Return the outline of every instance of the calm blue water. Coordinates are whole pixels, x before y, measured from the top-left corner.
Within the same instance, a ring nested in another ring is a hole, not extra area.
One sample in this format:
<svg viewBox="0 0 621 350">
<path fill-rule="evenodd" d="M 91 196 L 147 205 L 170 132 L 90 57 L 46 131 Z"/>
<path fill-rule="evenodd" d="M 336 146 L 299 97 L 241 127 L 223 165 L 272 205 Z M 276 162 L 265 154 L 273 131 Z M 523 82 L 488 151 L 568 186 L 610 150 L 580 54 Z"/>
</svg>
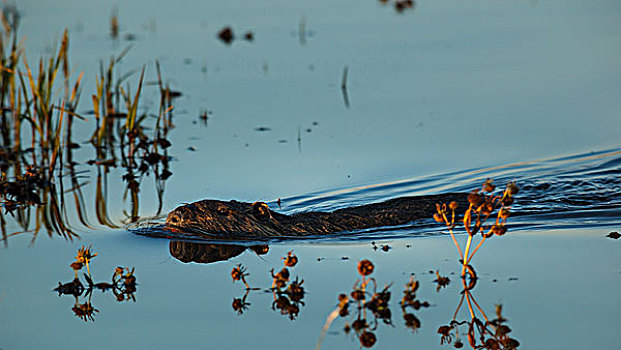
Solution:
<svg viewBox="0 0 621 350">
<path fill-rule="evenodd" d="M 267 254 L 258 255 L 250 249 L 171 241 L 136 235 L 128 226 L 132 204 L 121 169 L 87 165 L 96 152 L 87 142 L 93 131 L 92 98 L 100 62 L 132 46 L 118 66 L 118 76 L 133 72 L 126 82 L 135 90 L 140 69 L 146 64 L 146 83 L 138 110 L 150 116 L 157 114 L 159 98 L 155 60 L 161 63 L 165 83 L 184 94 L 176 100 L 168 154 L 173 175 L 163 183 L 154 181 L 152 174 L 141 177 L 138 214 L 146 224 L 157 223 L 177 205 L 206 198 L 270 203 L 281 197 L 285 214 L 306 210 L 330 210 L 408 195 L 471 190 L 491 176 L 499 186 L 515 180 L 521 188 L 508 235 L 487 241 L 473 261 L 480 278 L 472 294 L 486 315 L 494 318 L 494 306 L 500 303 L 521 349 L 616 349 L 620 344 L 617 334 L 621 264 L 617 241 L 603 236 L 621 228 L 620 194 L 621 70 L 621 4 L 614 1 L 454 1 L 416 1 L 416 8 L 400 14 L 376 1 L 347 0 L 302 2 L 285 0 L 210 2 L 135 1 L 111 3 L 81 0 L 47 1 L 25 0 L 16 4 L 22 15 L 20 33 L 30 65 L 53 52 L 66 27 L 70 36 L 70 63 L 75 75 L 84 71 L 83 95 L 79 109 L 89 120 L 76 122 L 74 137 L 83 147 L 74 151 L 87 227 L 80 221 L 72 191 L 64 191 L 64 220 L 79 236 L 70 241 L 37 226 L 33 207 L 27 231 L 9 214 L 3 216 L 9 236 L 0 252 L 0 349 L 67 348 L 109 349 L 114 348 L 156 349 L 209 347 L 229 349 L 315 348 L 323 326 L 340 293 L 349 293 L 359 277 L 355 265 L 364 258 L 373 260 L 378 289 L 390 284 L 393 327 L 366 315 L 377 340 L 373 349 L 446 348 L 436 330 L 451 321 L 461 297 L 458 255 L 450 238 L 432 221 L 412 226 L 340 236 L 336 239 L 270 242 Z M 135 267 L 138 283 L 135 301 L 117 302 L 113 292 L 93 290 L 90 296 L 60 296 L 51 289 L 74 278 L 70 265 L 81 245 L 91 245 L 97 254 L 90 267 L 95 282 L 108 282 L 115 266 Z M 282 269 L 282 258 L 292 249 L 300 261 L 291 274 L 304 280 L 305 296 L 294 321 L 275 308 L 270 269 Z M 412 272 L 421 284 L 417 296 L 432 306 L 413 312 L 422 324 L 416 332 L 406 327 L 398 301 Z M 322 349 L 361 348 L 357 336 L 342 329 L 356 318 L 336 319 L 325 337 Z M 231 305 L 245 294 L 243 284 L 231 282 L 230 272 L 238 263 L 247 268 L 251 290 L 246 297 L 249 307 L 239 316 Z M 255 41 L 236 40 L 229 47 L 215 37 L 226 24 L 239 36 L 251 29 Z M 98 310 L 88 322 L 76 317 L 71 307 L 89 301 Z M 109 38 L 109 19 L 115 8 L 119 17 L 120 39 Z M 436 293 L 436 270 L 452 279 L 449 286 Z M 348 69 L 346 104 L 341 87 L 344 67 Z M 464 305 L 456 320 L 471 318 Z M 203 111 L 210 111 L 207 124 L 198 119 Z M 69 177 L 64 177 L 64 190 L 72 187 Z M 104 201 L 98 201 L 97 190 L 102 188 Z"/>
</svg>

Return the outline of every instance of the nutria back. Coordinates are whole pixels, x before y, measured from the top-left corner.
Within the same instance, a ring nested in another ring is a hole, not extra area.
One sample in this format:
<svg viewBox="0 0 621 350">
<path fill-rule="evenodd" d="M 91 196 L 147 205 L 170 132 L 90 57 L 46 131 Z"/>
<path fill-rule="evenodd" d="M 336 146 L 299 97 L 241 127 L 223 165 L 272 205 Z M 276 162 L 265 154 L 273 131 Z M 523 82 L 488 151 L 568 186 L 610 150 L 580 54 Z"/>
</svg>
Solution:
<svg viewBox="0 0 621 350">
<path fill-rule="evenodd" d="M 260 238 L 286 236 L 294 236 L 319 235 L 387 226 L 404 225 L 416 220 L 431 218 L 436 210 L 436 203 L 457 202 L 462 212 L 467 208 L 467 193 L 449 193 L 447 194 L 404 197 L 395 198 L 382 202 L 341 209 L 331 212 L 306 212 L 289 215 L 282 214 L 272 210 L 263 202 L 248 203 L 235 201 L 204 200 L 180 206 L 169 213 L 166 220 L 166 226 L 173 230 L 178 229 L 202 232 L 228 239 L 255 237 Z"/>
</svg>

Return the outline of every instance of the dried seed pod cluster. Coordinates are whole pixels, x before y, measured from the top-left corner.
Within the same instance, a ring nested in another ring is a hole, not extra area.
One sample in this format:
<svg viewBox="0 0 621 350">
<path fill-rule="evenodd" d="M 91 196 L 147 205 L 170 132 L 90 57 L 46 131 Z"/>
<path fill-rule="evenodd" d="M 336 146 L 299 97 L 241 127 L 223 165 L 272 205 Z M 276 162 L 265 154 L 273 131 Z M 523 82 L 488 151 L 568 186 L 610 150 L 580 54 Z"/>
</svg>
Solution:
<svg viewBox="0 0 621 350">
<path fill-rule="evenodd" d="M 297 256 L 291 251 L 289 251 L 286 257 L 282 257 L 284 266 L 278 273 L 274 274 L 274 269 L 271 270 L 273 281 L 271 290 L 273 294 L 274 300 L 272 304 L 272 309 L 280 311 L 281 314 L 287 316 L 292 320 L 296 319 L 300 311 L 300 307 L 305 305 L 303 301 L 305 293 L 303 285 L 304 281 L 302 278 L 301 282 L 297 276 L 296 276 L 295 280 L 290 281 L 290 273 L 289 268 L 293 268 L 297 264 L 298 260 Z"/>
<path fill-rule="evenodd" d="M 272 285 L 268 290 L 273 296 L 272 310 L 277 310 L 283 315 L 288 316 L 291 320 L 295 320 L 300 311 L 300 307 L 304 305 L 303 299 L 305 294 L 303 284 L 305 280 L 301 280 L 297 277 L 293 280 L 290 279 L 291 273 L 289 269 L 294 267 L 298 261 L 297 257 L 291 250 L 286 257 L 282 258 L 284 266 L 280 271 L 276 272 L 272 268 L 270 272 L 272 279 Z M 243 314 L 250 304 L 246 301 L 250 290 L 256 290 L 260 288 L 251 288 L 246 281 L 246 276 L 248 276 L 247 269 L 239 264 L 232 269 L 231 274 L 233 281 L 242 281 L 246 287 L 246 293 L 240 298 L 234 298 L 232 305 L 233 310 L 238 314 Z"/>
<path fill-rule="evenodd" d="M 456 210 L 458 207 L 458 203 L 452 201 L 447 207 L 446 203 L 442 204 L 436 204 L 436 212 L 433 216 L 434 220 L 440 223 L 444 223 L 449 231 L 454 243 L 458 250 L 462 264 L 462 277 L 465 278 L 467 272 L 471 279 L 477 279 L 470 262 L 485 240 L 490 238 L 494 235 L 501 236 L 507 232 L 507 228 L 506 223 L 511 214 L 510 207 L 514 202 L 514 197 L 519 191 L 518 187 L 514 182 L 510 182 L 502 193 L 498 194 L 494 194 L 496 187 L 493 183 L 493 179 L 487 179 L 483 184 L 481 188 L 473 191 L 468 195 L 469 206 L 464 215 L 462 221 L 468 236 L 464 252 L 462 252 L 461 247 L 455 238 L 453 230 L 457 225 Z M 476 248 L 470 253 L 473 237 L 480 232 L 482 237 Z M 486 225 L 486 222 L 495 216 L 494 223 Z"/>
<path fill-rule="evenodd" d="M 77 274 L 80 269 L 84 266 L 89 266 L 90 260 L 96 256 L 91 246 L 82 246 L 78 251 L 75 261 L 69 265 L 74 271 L 74 279 L 70 282 L 64 284 L 59 282 L 57 287 L 53 290 L 62 295 L 71 295 L 75 297 L 75 303 L 72 310 L 76 316 L 85 321 L 94 321 L 94 314 L 100 311 L 94 307 L 91 300 L 94 289 L 98 289 L 104 292 L 110 289 L 118 302 L 135 300 L 136 285 L 137 285 L 134 268 L 130 269 L 126 267 L 116 267 L 112 275 L 111 282 L 104 282 L 94 283 L 89 271 L 84 276 L 86 283 L 82 283 Z M 87 301 L 80 303 L 79 299 L 83 294 Z"/>
</svg>

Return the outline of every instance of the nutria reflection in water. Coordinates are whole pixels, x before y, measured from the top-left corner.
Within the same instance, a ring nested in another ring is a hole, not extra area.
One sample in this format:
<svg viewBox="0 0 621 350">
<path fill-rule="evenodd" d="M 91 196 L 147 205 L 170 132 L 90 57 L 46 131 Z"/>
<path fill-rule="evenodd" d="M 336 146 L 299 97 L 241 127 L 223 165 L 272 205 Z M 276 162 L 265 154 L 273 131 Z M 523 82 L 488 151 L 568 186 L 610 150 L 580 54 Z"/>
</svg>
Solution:
<svg viewBox="0 0 621 350">
<path fill-rule="evenodd" d="M 166 220 L 166 227 L 173 231 L 177 229 L 202 232 L 230 239 L 249 237 L 263 238 L 285 236 L 296 236 L 318 235 L 359 230 L 377 227 L 403 225 L 419 219 L 431 218 L 436 210 L 436 203 L 457 202 L 462 212 L 467 206 L 467 193 L 449 193 L 445 194 L 395 198 L 382 202 L 336 210 L 332 212 L 306 212 L 287 215 L 275 212 L 262 202 L 249 203 L 234 201 L 204 200 L 181 206 L 170 212 Z"/>
<path fill-rule="evenodd" d="M 171 241 L 169 244 L 169 249 L 171 256 L 182 262 L 187 263 L 191 262 L 207 264 L 230 259 L 241 254 L 247 249 L 254 251 L 258 255 L 264 255 L 269 251 L 269 247 L 266 245 L 257 245 L 248 247 L 238 245 L 220 244 L 197 243 L 180 241 Z"/>
</svg>

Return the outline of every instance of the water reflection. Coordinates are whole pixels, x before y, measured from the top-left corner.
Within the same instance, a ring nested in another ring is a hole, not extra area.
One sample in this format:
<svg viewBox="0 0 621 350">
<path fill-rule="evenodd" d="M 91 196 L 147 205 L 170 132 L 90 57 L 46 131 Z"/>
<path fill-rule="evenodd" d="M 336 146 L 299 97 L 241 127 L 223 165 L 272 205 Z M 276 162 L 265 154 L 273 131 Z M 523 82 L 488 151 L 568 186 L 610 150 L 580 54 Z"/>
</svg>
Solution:
<svg viewBox="0 0 621 350">
<path fill-rule="evenodd" d="M 380 322 L 386 325 L 393 326 L 392 319 L 392 314 L 389 304 L 391 296 L 390 288 L 392 283 L 385 285 L 385 287 L 378 291 L 376 280 L 370 276 L 373 272 L 375 267 L 371 261 L 365 259 L 358 263 L 358 272 L 362 278 L 356 281 L 349 295 L 342 293 L 338 296 L 339 303 L 336 309 L 329 315 L 323 328 L 316 349 L 320 349 L 324 338 L 332 322 L 338 317 L 345 318 L 350 317 L 343 328 L 344 334 L 349 334 L 353 331 L 361 346 L 368 348 L 374 346 L 377 340 L 376 334 Z M 406 316 L 405 308 L 416 304 L 420 307 L 421 303 L 417 302 L 415 294 L 418 284 L 415 280 L 411 279 L 407 285 L 401 305 L 406 323 L 416 324 L 420 325 L 420 321 L 411 315 Z M 355 311 L 351 314 L 350 309 L 351 304 L 355 306 Z"/>
<path fill-rule="evenodd" d="M 7 232 L 7 218 L 11 216 L 23 232 L 33 231 L 33 242 L 41 228 L 51 235 L 56 234 L 70 240 L 78 236 L 69 217 L 75 215 L 83 226 L 90 228 L 83 188 L 90 182 L 87 178 L 90 171 L 84 168 L 75 154 L 84 140 L 73 141 L 75 123 L 85 120 L 77 111 L 82 89 L 82 73 L 75 80 L 70 73 L 68 59 L 69 36 L 66 30 L 54 57 L 39 62 L 39 71 L 33 74 L 17 40 L 17 11 L 12 9 L 13 25 L 5 26 L 0 39 L 3 67 L 0 82 L 1 125 L 0 142 L 0 201 L 4 209 L 0 216 L 0 225 L 6 246 L 9 236 L 18 233 Z M 145 73 L 144 66 L 137 82 L 137 89 L 132 91 L 129 86 L 123 87 L 135 74 L 119 74 L 117 67 L 129 49 L 127 48 L 117 56 L 111 58 L 108 65 L 101 64 L 92 101 L 95 128 L 89 141 L 95 152 L 95 157 L 85 163 L 95 171 L 95 214 L 99 224 L 113 228 L 119 227 L 119 223 L 110 218 L 108 190 L 109 176 L 117 166 L 123 169 L 122 181 L 126 183 L 123 199 L 129 198 L 131 209 L 122 213 L 126 216 L 122 223 L 136 222 L 139 218 L 139 197 L 141 180 L 152 173 L 154 177 L 158 204 L 155 216 L 161 213 L 165 181 L 171 176 L 167 148 L 171 146 L 167 136 L 172 127 L 172 99 L 180 94 L 163 85 L 159 63 L 156 62 L 160 99 L 159 112 L 154 116 L 147 112 L 139 113 L 138 109 Z M 155 120 L 154 125 L 146 126 L 150 119 Z M 59 90 L 64 92 L 63 96 L 56 96 Z M 115 172 L 115 179 L 120 178 Z"/>
<path fill-rule="evenodd" d="M 272 310 L 278 310 L 283 316 L 288 316 L 291 321 L 296 319 L 300 311 L 301 306 L 305 305 L 303 300 L 305 293 L 303 285 L 304 281 L 303 279 L 300 281 L 297 275 L 294 281 L 290 279 L 291 273 L 289 269 L 293 269 L 298 262 L 298 258 L 290 251 L 287 256 L 282 258 L 284 266 L 278 273 L 274 273 L 274 269 L 269 270 L 273 280 L 271 290 L 273 297 Z"/>
<path fill-rule="evenodd" d="M 265 245 L 257 245 L 246 247 L 247 246 L 228 244 L 219 244 L 199 243 L 183 241 L 171 241 L 169 244 L 169 249 L 171 256 L 180 261 L 186 263 L 192 262 L 206 264 L 227 260 L 239 255 L 248 249 L 250 249 L 258 255 L 263 255 L 269 252 L 269 246 Z"/>
<path fill-rule="evenodd" d="M 378 340 L 378 332 L 380 323 L 394 327 L 391 318 L 390 300 L 391 294 L 390 289 L 392 282 L 380 290 L 377 289 L 376 280 L 370 276 L 374 269 L 373 264 L 368 260 L 361 260 L 358 265 L 358 271 L 361 277 L 354 285 L 349 295 L 342 293 L 338 296 L 338 306 L 328 317 L 324 326 L 317 344 L 316 350 L 320 349 L 325 336 L 332 323 L 338 318 L 346 319 L 345 324 L 342 329 L 345 334 L 354 333 L 361 346 L 367 348 L 373 347 Z M 450 323 L 439 327 L 437 332 L 441 335 L 440 344 L 450 344 L 457 348 L 462 348 L 464 344 L 460 337 L 460 328 L 467 328 L 467 340 L 472 349 L 515 349 L 520 345 L 517 340 L 508 336 L 511 331 L 507 324 L 507 320 L 502 315 L 502 306 L 496 305 L 496 318 L 490 320 L 471 294 L 476 285 L 477 279 L 469 275 L 462 278 L 463 288 L 458 306 Z M 405 327 L 414 332 L 421 328 L 422 322 L 413 312 L 430 306 L 429 302 L 420 300 L 416 295 L 420 284 L 413 275 L 405 285 L 402 298 L 399 303 Z M 462 321 L 458 320 L 459 312 L 465 300 L 471 319 Z M 349 311 L 353 304 L 355 311 Z"/>
<path fill-rule="evenodd" d="M 440 344 L 451 344 L 456 348 L 461 348 L 464 344 L 459 335 L 464 334 L 463 329 L 466 329 L 466 339 L 469 345 L 474 349 L 487 349 L 492 350 L 505 349 L 509 350 L 518 348 L 521 343 L 508 335 L 513 331 L 507 324 L 507 319 L 502 316 L 502 305 L 497 304 L 495 308 L 496 318 L 490 319 L 474 298 L 472 291 L 476 284 L 476 279 L 466 283 L 466 279 L 462 279 L 463 287 L 462 295 L 459 302 L 452 319 L 448 325 L 443 325 L 439 327 L 437 333 L 441 335 Z M 458 315 L 461 308 L 464 304 L 465 299 L 470 319 L 458 320 Z"/>
<path fill-rule="evenodd" d="M 77 317 L 85 321 L 95 321 L 95 314 L 100 311 L 94 307 L 92 299 L 93 299 L 94 290 L 100 290 L 102 293 L 110 290 L 113 294 L 118 302 L 129 301 L 136 301 L 135 294 L 137 290 L 137 283 L 134 268 L 120 267 L 116 267 L 114 271 L 110 282 L 102 282 L 94 283 L 90 274 L 89 261 L 98 254 L 92 252 L 91 248 L 81 247 L 74 262 L 70 264 L 74 272 L 74 278 L 71 282 L 63 283 L 59 282 L 54 291 L 60 295 L 71 295 L 76 299 L 71 309 Z M 86 283 L 82 283 L 77 273 L 84 267 L 82 266 L 87 266 L 87 273 L 82 274 Z"/>
</svg>

